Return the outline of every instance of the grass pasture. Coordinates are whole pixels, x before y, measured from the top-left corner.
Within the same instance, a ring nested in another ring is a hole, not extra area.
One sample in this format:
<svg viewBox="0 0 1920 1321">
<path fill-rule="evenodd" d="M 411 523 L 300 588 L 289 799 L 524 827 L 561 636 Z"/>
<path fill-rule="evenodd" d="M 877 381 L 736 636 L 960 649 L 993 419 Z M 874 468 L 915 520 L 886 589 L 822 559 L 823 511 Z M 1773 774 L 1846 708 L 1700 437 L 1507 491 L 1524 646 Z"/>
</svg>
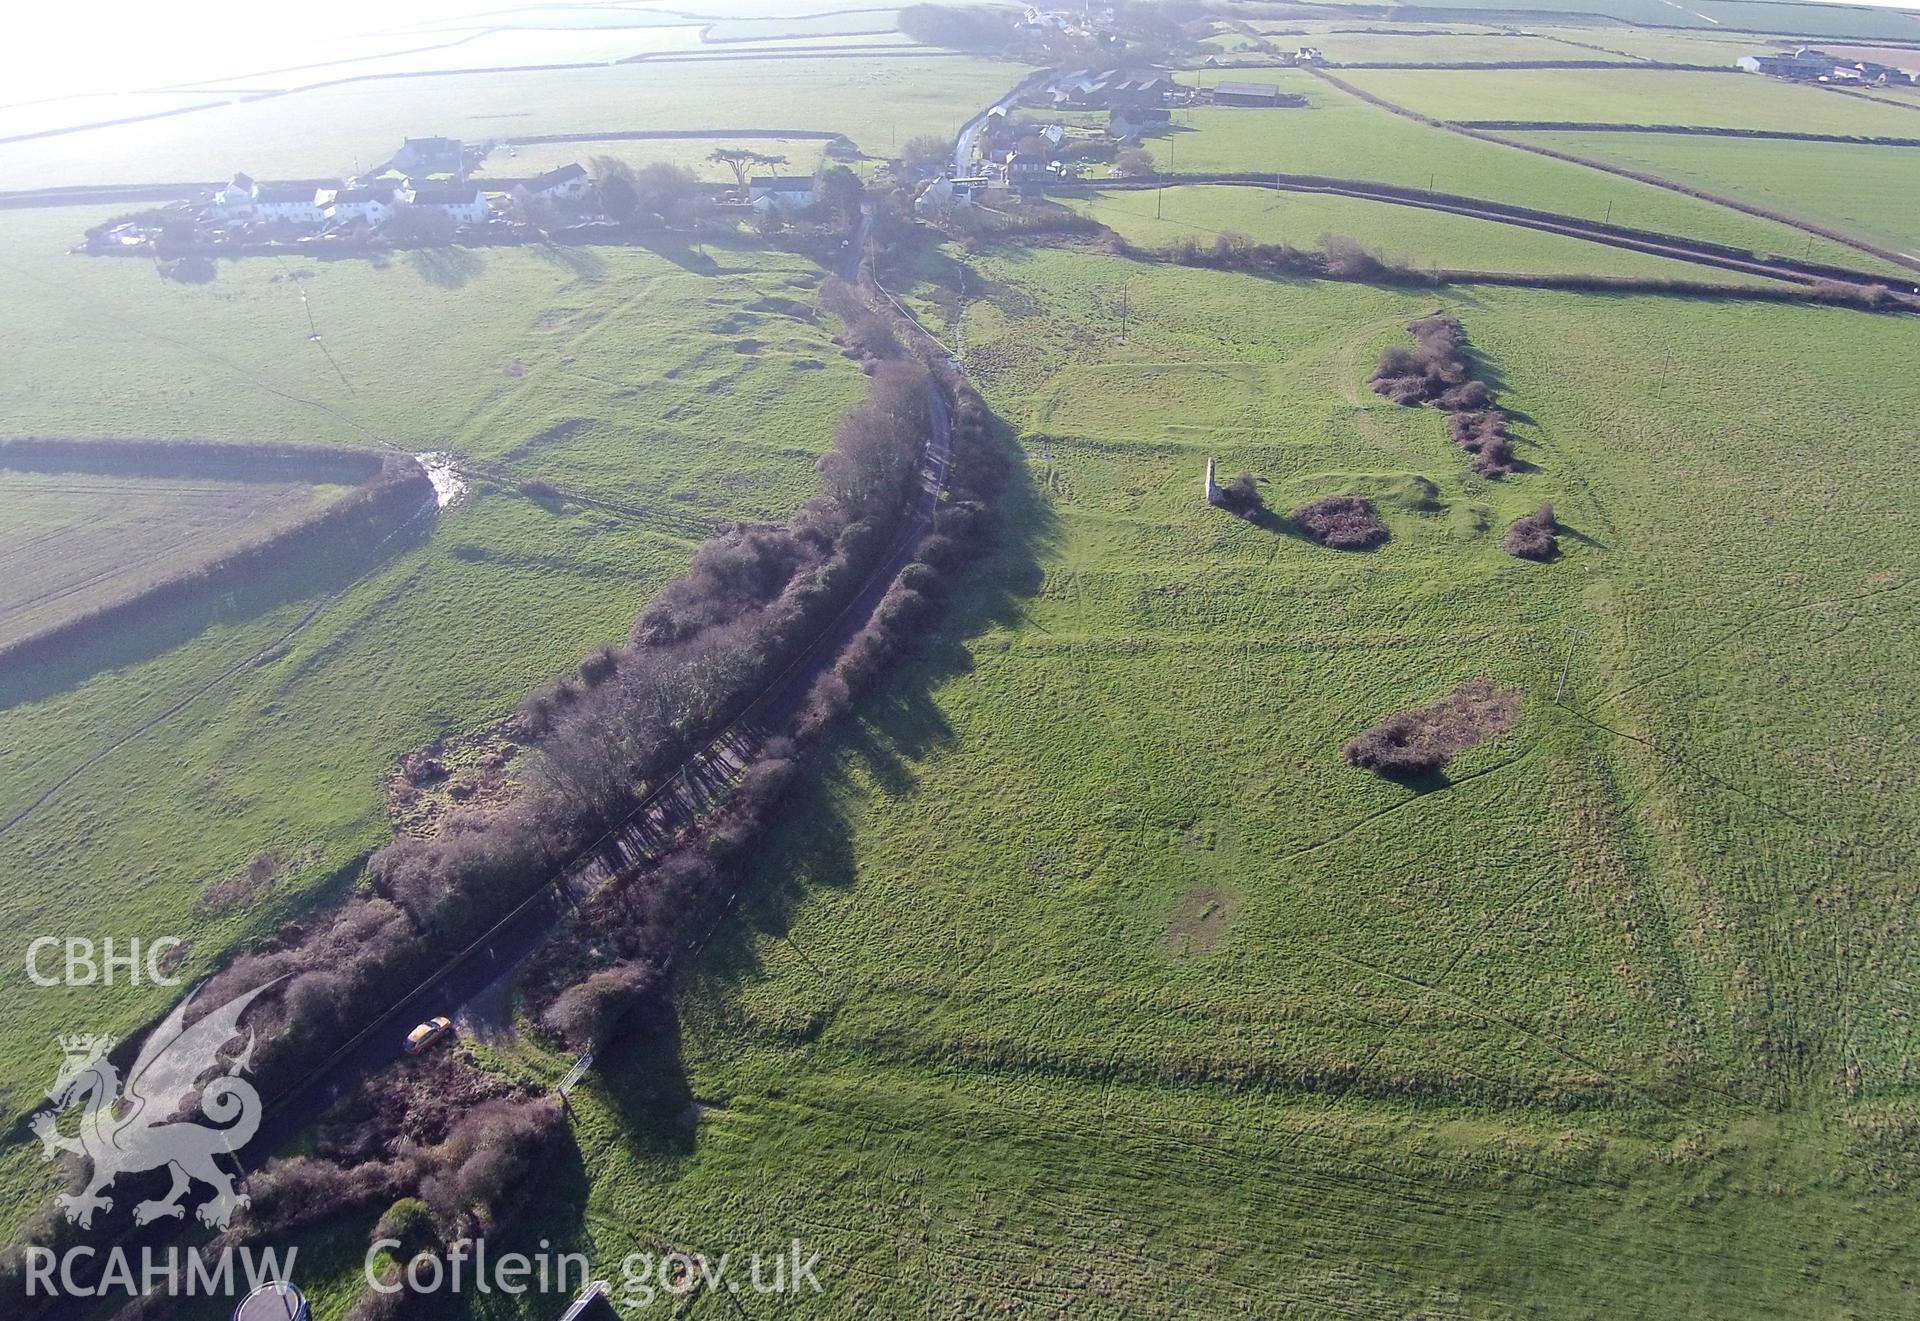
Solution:
<svg viewBox="0 0 1920 1321">
<path fill-rule="evenodd" d="M 341 546 L 151 630 L 0 678 L 0 823 L 78 772 L 49 802 L 0 836 L 0 918 L 14 935 L 0 954 L 18 966 L 30 934 L 50 929 L 127 937 L 171 933 L 193 941 L 189 978 L 351 881 L 361 857 L 390 836 L 383 786 L 399 758 L 439 738 L 474 731 L 603 641 L 620 636 L 653 590 L 684 569 L 697 541 L 725 519 L 781 517 L 818 488 L 812 464 L 865 381 L 810 312 L 821 269 L 800 256 L 745 247 L 443 250 L 387 263 L 238 260 L 202 286 L 169 283 L 143 262 L 67 257 L 63 242 L 98 213 L 8 212 L 0 223 L 0 282 L 11 365 L 0 402 L 9 429 L 36 434 L 289 439 L 454 450 L 473 465 L 617 504 L 622 512 L 474 484 L 465 498 L 378 548 Z M 150 987 L 45 993 L 15 978 L 0 987 L 0 1106 L 18 1114 L 44 1086 L 46 1042 L 84 1015 L 94 1029 L 127 1032 L 166 1005 L 170 993 Z M 283 862 L 270 893 L 247 907 L 207 911 L 199 896 L 265 850 Z M 16 1217 L 44 1195 L 50 1167 L 16 1145 L 0 1161 L 0 1195 Z M 307 340 L 304 289 L 332 361 Z M 145 733 L 147 723 L 215 681 L 215 686 Z M 220 680 L 235 665 L 265 650 L 265 661 Z"/>
<path fill-rule="evenodd" d="M 1796 229 L 1655 187 L 1426 126 L 1376 108 L 1303 72 L 1277 71 L 1262 77 L 1308 97 L 1309 108 L 1269 110 L 1206 107 L 1178 113 L 1172 132 L 1145 139 L 1160 169 L 1181 172 L 1267 171 L 1366 179 L 1502 201 L 1559 213 L 1714 241 L 1765 253 L 1807 254 L 1807 236 Z M 1874 259 L 1837 243 L 1816 238 L 1811 255 L 1840 264 L 1874 268 Z M 1213 85 L 1224 75 L 1207 70 L 1192 76 L 1199 85 Z"/>
<path fill-rule="evenodd" d="M 1779 141 L 1700 138 L 1671 135 L 1534 132 L 1514 135 L 1519 140 L 1657 175 L 1682 184 L 1760 204 L 1780 213 L 1827 225 L 1901 251 L 1920 252 L 1920 149 Z"/>
<path fill-rule="evenodd" d="M 1387 260 L 1414 267 L 1528 273 L 1581 273 L 1654 278 L 1694 279 L 1725 283 L 1753 283 L 1752 277 L 1514 226 L 1352 198 L 1235 187 L 1198 185 L 1168 188 L 1157 193 L 1113 192 L 1071 204 L 1130 240 L 1148 247 L 1162 247 L 1187 237 L 1206 243 L 1222 233 L 1243 233 L 1261 242 L 1318 248 L 1326 236 L 1351 238 Z"/>
<path fill-rule="evenodd" d="M 1912 771 L 1895 732 L 1913 677 L 1897 663 L 1915 535 L 1854 491 L 1911 489 L 1914 459 L 1897 434 L 1914 398 L 1891 374 L 1918 346 L 1912 324 L 1833 311 L 1493 290 L 1447 300 L 1518 411 L 1526 475 L 1480 483 L 1429 411 L 1394 408 L 1364 389 L 1367 367 L 1434 296 L 1123 267 L 1095 255 L 1006 249 L 973 262 L 967 362 L 1027 454 L 1002 551 L 974 572 L 947 625 L 835 746 L 680 1001 L 680 1035 L 666 1052 L 622 1052 L 576 1097 L 587 1210 L 555 1204 L 536 1232 L 589 1245 L 601 1262 L 662 1242 L 715 1254 L 799 1235 L 824 1258 L 818 1316 L 1060 1309 L 1096 1316 L 1199 1314 L 1807 1316 L 1897 1314 L 1917 1283 L 1902 1229 L 1916 1210 L 1902 1155 L 1912 1081 L 1897 1004 L 1914 947 L 1899 864 L 1920 837 L 1912 803 L 1884 791 Z M 1395 787 L 1340 764 L 1339 743 L 1380 715 L 1481 673 L 1524 694 L 1522 723 L 1424 787 Z M 1337 490 L 1372 495 L 1394 536 L 1374 553 L 1332 553 L 1204 508 L 1196 487 L 1206 455 L 1264 474 L 1274 507 Z M 1499 529 L 1545 498 L 1571 530 L 1556 563 L 1526 566 L 1497 551 Z M 1842 410 L 1858 410 L 1851 443 L 1810 468 L 1809 435 Z M 1552 700 L 1571 624 L 1582 628 L 1563 708 Z M 1796 794 L 1822 802 L 1820 822 L 1780 817 Z M 1810 922 L 1798 896 L 1835 887 Z"/>
<path fill-rule="evenodd" d="M 758 137 L 741 139 L 718 138 L 615 140 L 517 146 L 510 156 L 506 147 L 497 147 L 474 177 L 485 186 L 488 178 L 519 178 L 600 156 L 610 156 L 637 168 L 657 161 L 685 166 L 706 182 L 733 183 L 734 176 L 729 166 L 708 161 L 707 156 L 717 148 L 744 149 L 788 158 L 781 173 L 814 174 L 822 166 L 827 139 Z"/>
<path fill-rule="evenodd" d="M 1756 76 L 1625 69 L 1468 71 L 1359 70 L 1348 81 L 1373 94 L 1436 119 L 1451 121 L 1500 120 L 1682 125 L 1869 136 L 1912 137 L 1920 130 L 1920 117 L 1860 98 Z"/>
<path fill-rule="evenodd" d="M 1342 31 L 1304 40 L 1321 48 L 1331 66 L 1373 63 L 1438 64 L 1584 59 L 1630 61 L 1629 56 L 1574 49 L 1540 35 L 1519 32 L 1451 33 L 1417 36 L 1386 33 Z"/>
<path fill-rule="evenodd" d="M 1529 0 L 1525 10 L 1529 19 L 1538 22 L 1545 16 L 1567 15 L 1567 23 L 1611 26 L 1607 19 L 1623 25 L 1643 25 L 1710 33 L 1785 33 L 1805 37 L 1912 40 L 1915 30 L 1904 11 L 1891 7 L 1826 3 L 1821 0 L 1686 0 L 1603 0 Z M 1513 9 L 1511 0 L 1475 0 L 1469 4 L 1397 7 L 1393 21 L 1419 21 L 1423 12 L 1436 10 L 1448 21 L 1460 21 L 1462 15 L 1485 11 L 1497 14 Z"/>
<path fill-rule="evenodd" d="M 242 168 L 261 178 L 336 177 L 386 160 L 405 137 L 431 132 L 478 141 L 520 135 L 649 129 L 706 130 L 791 128 L 845 133 L 864 149 L 882 156 L 919 132 L 954 133 L 965 119 L 1020 80 L 1026 68 L 968 57 L 912 56 L 872 59 L 754 59 L 644 63 L 599 68 L 388 79 L 307 90 L 156 121 L 0 146 L 0 173 L 13 189 L 143 182 L 220 180 Z"/>
<path fill-rule="evenodd" d="M 20 472 L 0 468 L 0 503 L 8 512 L 0 534 L 0 562 L 8 567 L 0 586 L 0 646 L 110 600 L 122 598 L 185 567 L 215 559 L 223 551 L 265 535 L 341 495 L 346 488 L 289 483 L 123 478 L 87 473 Z"/>
<path fill-rule="evenodd" d="M 62 247 L 99 213 L 65 210 L 8 213 L 0 224 L 0 281 L 18 348 L 0 389 L 0 412 L 19 433 L 232 438 L 269 437 L 451 451 L 514 478 L 538 478 L 607 499 L 650 507 L 662 528 L 689 537 L 723 517 L 764 517 L 811 494 L 809 429 L 859 396 L 860 380 L 810 312 L 821 270 L 806 258 L 736 246 L 454 248 L 397 254 L 383 268 L 362 259 L 329 262 L 248 258 L 220 263 L 215 279 L 199 286 L 169 282 L 142 260 L 67 256 Z M 78 370 L 101 387 L 96 394 L 64 388 Z"/>
</svg>

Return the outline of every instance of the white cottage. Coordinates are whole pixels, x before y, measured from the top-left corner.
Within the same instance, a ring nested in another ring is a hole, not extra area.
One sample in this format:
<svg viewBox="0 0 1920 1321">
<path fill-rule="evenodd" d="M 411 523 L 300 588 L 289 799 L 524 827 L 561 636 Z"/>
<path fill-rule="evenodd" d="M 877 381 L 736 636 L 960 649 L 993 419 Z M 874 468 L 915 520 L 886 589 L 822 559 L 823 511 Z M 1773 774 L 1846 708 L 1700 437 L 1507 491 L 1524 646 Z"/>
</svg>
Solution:
<svg viewBox="0 0 1920 1321">
<path fill-rule="evenodd" d="M 585 201 L 592 191 L 588 172 L 577 163 L 571 163 L 526 181 L 515 188 L 515 198 L 524 204 L 535 201 L 554 203 L 579 203 Z"/>
<path fill-rule="evenodd" d="M 396 190 L 390 186 L 382 185 L 339 189 L 333 194 L 325 209 L 325 218 L 330 224 L 339 225 L 362 222 L 376 228 L 385 223 L 397 203 Z"/>
<path fill-rule="evenodd" d="M 758 209 L 803 210 L 814 205 L 817 199 L 816 181 L 813 177 L 783 176 L 762 176 L 751 178 L 749 186 L 749 202 Z"/>
<path fill-rule="evenodd" d="M 251 214 L 255 220 L 268 223 L 314 225 L 320 224 L 325 217 L 323 198 L 328 190 L 309 183 L 270 183 L 256 185 Z"/>
<path fill-rule="evenodd" d="M 477 186 L 469 184 L 445 184 L 412 188 L 408 196 L 408 203 L 416 209 L 436 211 L 458 225 L 479 225 L 485 223 L 489 210 L 484 194 Z"/>
</svg>

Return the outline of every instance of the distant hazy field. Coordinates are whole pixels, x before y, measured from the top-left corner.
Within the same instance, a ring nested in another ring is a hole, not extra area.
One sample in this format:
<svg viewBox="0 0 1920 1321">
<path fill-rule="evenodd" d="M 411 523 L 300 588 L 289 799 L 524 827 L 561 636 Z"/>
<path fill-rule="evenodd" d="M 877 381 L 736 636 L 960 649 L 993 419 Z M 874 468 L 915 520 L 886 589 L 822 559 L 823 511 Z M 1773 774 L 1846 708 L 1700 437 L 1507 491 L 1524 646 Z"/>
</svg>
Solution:
<svg viewBox="0 0 1920 1321">
<path fill-rule="evenodd" d="M 1449 71 L 1355 70 L 1349 81 L 1370 92 L 1435 118 L 1454 121 L 1517 120 L 1659 124 L 1812 132 L 1841 135 L 1910 137 L 1920 135 L 1920 115 L 1821 89 L 1749 75 L 1589 69 Z"/>
<path fill-rule="evenodd" d="M 872 153 L 885 155 L 918 132 L 955 133 L 965 119 L 1020 80 L 1026 68 L 972 57 L 910 56 L 861 60 L 809 58 L 639 64 L 590 69 L 389 79 L 310 90 L 161 120 L 0 146 L 0 175 L 12 189 L 139 182 L 214 181 L 241 169 L 263 178 L 339 176 L 386 161 L 406 136 L 438 134 L 480 141 L 517 135 L 647 129 L 806 129 L 845 133 Z"/>
<path fill-rule="evenodd" d="M 731 184 L 735 178 L 730 167 L 706 159 L 717 148 L 742 149 L 787 157 L 787 163 L 773 168 L 781 173 L 811 175 L 820 168 L 827 139 L 744 138 L 609 140 L 579 143 L 533 144 L 516 147 L 510 156 L 506 147 L 497 148 L 474 177 L 485 186 L 488 178 L 521 178 L 572 163 L 588 163 L 593 157 L 608 156 L 637 167 L 656 162 L 667 162 L 686 166 L 706 181 Z M 752 174 L 768 173 L 766 167 L 754 167 Z"/>
</svg>

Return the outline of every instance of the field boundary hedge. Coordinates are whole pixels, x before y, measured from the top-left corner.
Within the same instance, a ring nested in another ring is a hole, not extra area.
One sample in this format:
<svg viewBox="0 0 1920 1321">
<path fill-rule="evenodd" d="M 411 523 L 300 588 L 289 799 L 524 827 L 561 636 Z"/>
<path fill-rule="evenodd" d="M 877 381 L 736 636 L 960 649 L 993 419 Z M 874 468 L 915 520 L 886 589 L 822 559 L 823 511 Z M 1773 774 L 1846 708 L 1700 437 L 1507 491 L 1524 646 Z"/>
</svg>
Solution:
<svg viewBox="0 0 1920 1321">
<path fill-rule="evenodd" d="M 324 471 L 329 482 L 358 467 L 359 475 L 355 490 L 297 521 L 0 646 L 0 666 L 27 663 L 82 645 L 104 632 L 132 628 L 157 611 L 176 611 L 203 594 L 223 591 L 326 542 L 353 536 L 377 540 L 410 520 L 437 497 L 423 466 L 408 455 L 310 446 L 206 444 L 197 447 L 210 453 L 219 450 L 221 462 L 256 460 L 263 474 Z M 40 466 L 65 456 L 75 462 L 88 457 L 94 462 L 139 448 L 141 442 L 125 440 L 82 442 L 26 438 L 0 442 L 0 467 L 21 467 L 37 471 L 62 470 Z M 156 451 L 185 464 L 194 463 L 193 442 L 156 442 Z M 119 471 L 85 466 L 79 471 Z"/>
<path fill-rule="evenodd" d="M 1316 192 L 1438 211 L 1556 233 L 1655 255 L 1775 278 L 1806 281 L 1829 280 L 1866 285 L 1893 285 L 1900 278 L 1851 268 L 1756 253 L 1733 246 L 1559 214 L 1503 203 L 1391 184 L 1308 175 L 1207 173 L 1158 176 L 1142 179 L 1092 180 L 1053 186 L 1048 191 L 1071 194 L 1093 191 L 1144 191 L 1172 184 L 1262 187 L 1287 191 Z"/>
<path fill-rule="evenodd" d="M 1341 240 L 1339 251 L 1322 252 L 1283 244 L 1258 244 L 1242 235 L 1223 234 L 1209 247 L 1192 241 L 1160 249 L 1142 248 L 1107 229 L 1092 245 L 1079 235 L 1054 237 L 1051 246 L 1091 246 L 1131 260 L 1284 278 L 1316 279 L 1398 288 L 1436 288 L 1449 285 L 1483 285 L 1601 293 L 1642 293 L 1723 301 L 1756 301 L 1828 305 L 1876 312 L 1907 313 L 1920 311 L 1920 300 L 1889 292 L 1880 286 L 1862 286 L 1832 281 L 1814 281 L 1804 284 L 1724 284 L 1675 278 L 1623 276 L 1588 273 L 1532 273 L 1411 268 L 1391 262 L 1349 240 Z M 1028 235 L 1009 235 L 1007 241 L 1035 241 Z"/>
</svg>

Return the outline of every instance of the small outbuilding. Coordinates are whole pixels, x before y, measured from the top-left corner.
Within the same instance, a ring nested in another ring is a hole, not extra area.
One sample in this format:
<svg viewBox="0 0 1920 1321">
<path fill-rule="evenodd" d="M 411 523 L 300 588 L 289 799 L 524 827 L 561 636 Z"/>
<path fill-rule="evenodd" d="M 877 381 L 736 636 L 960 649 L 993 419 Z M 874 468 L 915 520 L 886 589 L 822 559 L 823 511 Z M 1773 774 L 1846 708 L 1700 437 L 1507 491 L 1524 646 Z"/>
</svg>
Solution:
<svg viewBox="0 0 1920 1321">
<path fill-rule="evenodd" d="M 1280 104 L 1280 92 L 1278 86 L 1268 83 L 1234 80 L 1220 82 L 1213 90 L 1213 103 L 1222 106 L 1273 107 Z"/>
</svg>

